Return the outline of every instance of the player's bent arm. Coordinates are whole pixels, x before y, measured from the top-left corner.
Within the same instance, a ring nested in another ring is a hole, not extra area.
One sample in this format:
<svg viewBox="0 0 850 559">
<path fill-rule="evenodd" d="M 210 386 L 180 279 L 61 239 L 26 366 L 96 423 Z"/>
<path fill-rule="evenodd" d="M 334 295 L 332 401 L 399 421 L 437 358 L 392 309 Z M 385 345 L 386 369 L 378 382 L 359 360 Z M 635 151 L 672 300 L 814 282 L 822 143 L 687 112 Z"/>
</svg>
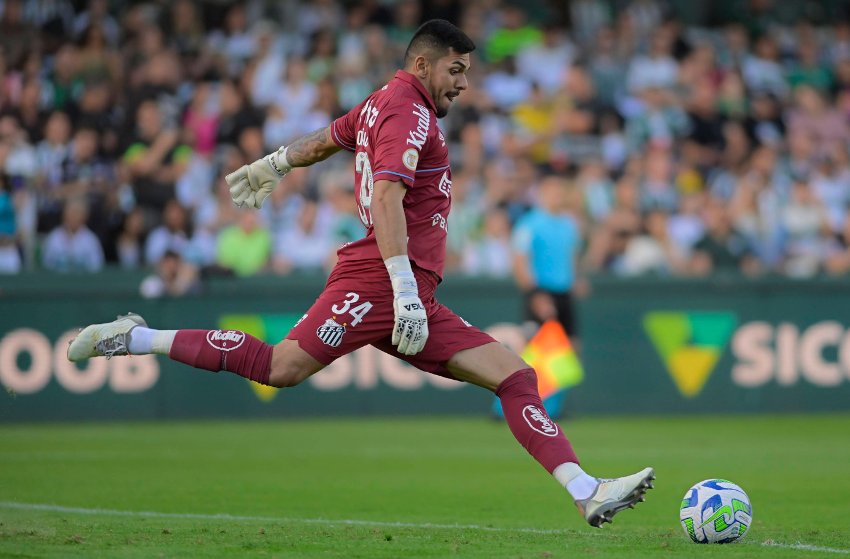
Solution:
<svg viewBox="0 0 850 559">
<path fill-rule="evenodd" d="M 400 181 L 379 180 L 375 182 L 370 208 L 371 216 L 379 251 L 385 261 L 392 257 L 407 254 L 407 226 L 403 206 L 403 199 L 406 193 L 406 186 Z"/>
<path fill-rule="evenodd" d="M 308 166 L 325 159 L 331 155 L 342 149 L 331 140 L 330 127 L 325 127 L 294 140 L 289 146 L 282 146 L 277 150 L 225 176 L 233 202 L 240 207 L 246 206 L 259 209 L 264 201 L 285 175 L 294 167 Z"/>
<path fill-rule="evenodd" d="M 330 126 L 328 126 L 301 137 L 290 143 L 286 148 L 286 159 L 288 164 L 292 167 L 301 167 L 308 166 L 325 159 L 342 149 L 331 138 L 331 133 Z"/>
<path fill-rule="evenodd" d="M 392 335 L 392 342 L 401 354 L 414 355 L 423 349 L 428 337 L 427 314 L 418 293 L 418 286 L 407 253 L 407 227 L 403 204 L 406 188 L 401 182 L 380 180 L 375 183 L 370 208 L 373 226 L 378 246 L 388 272 L 393 290 L 394 325 Z"/>
</svg>

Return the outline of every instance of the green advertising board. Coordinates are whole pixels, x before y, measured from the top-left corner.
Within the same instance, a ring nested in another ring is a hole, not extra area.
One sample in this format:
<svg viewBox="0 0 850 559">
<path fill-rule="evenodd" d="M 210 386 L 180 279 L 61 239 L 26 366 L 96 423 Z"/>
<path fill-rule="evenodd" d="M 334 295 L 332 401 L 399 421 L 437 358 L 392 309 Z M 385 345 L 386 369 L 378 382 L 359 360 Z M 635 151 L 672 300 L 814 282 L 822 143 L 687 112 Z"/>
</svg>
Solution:
<svg viewBox="0 0 850 559">
<path fill-rule="evenodd" d="M 76 367 L 65 359 L 66 344 L 80 326 L 132 311 L 142 314 L 152 327 L 241 329 L 269 342 L 279 341 L 312 303 L 325 282 L 322 277 L 302 277 L 211 280 L 201 296 L 151 301 L 138 296 L 139 275 L 113 272 L 93 276 L 24 275 L 0 280 L 0 421 L 74 420 L 115 418 L 136 419 L 195 417 L 304 416 L 375 414 L 489 413 L 492 396 L 483 390 L 423 373 L 370 347 L 340 359 L 298 387 L 277 391 L 227 373 L 213 374 L 154 356 L 91 360 Z M 597 279 L 590 297 L 579 302 L 584 381 L 567 395 L 567 414 L 760 412 L 850 410 L 850 288 L 841 281 L 796 282 L 775 280 L 682 281 L 653 279 L 624 281 Z M 452 278 L 437 290 L 441 302 L 519 352 L 526 342 L 519 321 L 522 301 L 512 283 Z"/>
<path fill-rule="evenodd" d="M 0 279 L 0 383 L 4 389 L 0 398 L 0 422 L 74 419 L 275 416 L 376 414 L 485 413 L 492 397 L 482 389 L 424 373 L 369 346 L 342 358 L 298 387 L 282 390 L 265 387 L 227 373 L 216 374 L 200 371 L 162 357 L 148 356 L 91 360 L 78 366 L 65 360 L 66 346 L 79 327 L 91 322 L 106 321 L 129 311 L 140 313 L 155 328 L 241 329 L 273 344 L 283 338 L 320 292 L 324 283 L 323 277 L 261 278 L 249 280 L 222 279 L 210 282 L 202 296 L 154 300 L 138 296 L 139 276 L 114 272 L 96 276 L 59 276 L 37 275 Z M 502 322 L 506 314 L 515 323 L 521 305 L 513 287 L 506 283 L 492 284 L 483 289 L 477 282 L 455 281 L 452 289 L 440 289 L 441 300 L 463 316 L 476 317 L 476 323 L 492 329 L 495 334 L 521 351 L 522 339 L 517 325 Z"/>
<path fill-rule="evenodd" d="M 585 382 L 572 395 L 573 409 L 578 412 L 675 413 L 818 411 L 850 409 L 850 285 L 844 280 L 795 281 L 779 279 L 750 280 L 721 278 L 713 281 L 655 280 L 597 280 L 593 295 L 583 304 L 583 359 L 586 373 Z"/>
</svg>

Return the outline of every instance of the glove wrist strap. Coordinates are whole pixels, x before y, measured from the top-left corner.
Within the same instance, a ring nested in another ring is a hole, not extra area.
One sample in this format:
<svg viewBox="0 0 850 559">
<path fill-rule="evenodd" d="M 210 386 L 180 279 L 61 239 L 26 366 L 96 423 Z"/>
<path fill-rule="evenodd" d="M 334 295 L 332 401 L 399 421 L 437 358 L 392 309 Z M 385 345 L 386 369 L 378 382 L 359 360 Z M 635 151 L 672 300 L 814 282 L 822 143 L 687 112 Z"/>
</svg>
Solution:
<svg viewBox="0 0 850 559">
<path fill-rule="evenodd" d="M 266 158 L 272 168 L 278 175 L 282 177 L 288 173 L 292 168 L 288 161 L 286 152 L 288 148 L 285 146 L 281 146 L 276 152 L 269 154 Z"/>
<path fill-rule="evenodd" d="M 394 292 L 397 296 L 401 294 L 418 296 L 418 286 L 412 268 L 410 261 L 407 255 L 398 255 L 384 260 L 384 262 L 390 277 Z"/>
</svg>

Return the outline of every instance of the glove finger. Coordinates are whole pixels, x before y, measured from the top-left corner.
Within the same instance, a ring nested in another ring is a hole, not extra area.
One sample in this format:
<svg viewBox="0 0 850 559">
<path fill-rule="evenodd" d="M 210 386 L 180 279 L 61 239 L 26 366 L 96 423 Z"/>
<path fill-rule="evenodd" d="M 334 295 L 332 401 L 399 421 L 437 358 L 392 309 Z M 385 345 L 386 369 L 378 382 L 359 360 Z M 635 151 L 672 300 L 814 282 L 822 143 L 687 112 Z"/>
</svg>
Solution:
<svg viewBox="0 0 850 559">
<path fill-rule="evenodd" d="M 424 334 L 420 328 L 419 333 L 419 337 L 411 345 L 411 355 L 418 353 L 424 348 L 425 342 Z"/>
<path fill-rule="evenodd" d="M 391 341 L 392 345 L 396 346 L 399 344 L 400 340 L 400 333 L 397 322 L 393 328 L 392 337 Z"/>
<path fill-rule="evenodd" d="M 255 209 L 259 207 L 256 203 L 256 192 L 251 191 L 253 192 L 250 192 L 246 201 L 246 206 L 251 208 L 255 208 Z"/>
<path fill-rule="evenodd" d="M 248 198 L 251 193 L 250 189 L 246 188 L 242 188 L 244 189 L 239 190 L 235 196 L 232 195 L 233 202 L 239 207 L 243 207 Z"/>
<path fill-rule="evenodd" d="M 417 346 L 418 344 L 414 339 L 416 331 L 416 327 L 415 322 L 411 322 L 406 329 L 405 336 L 407 340 L 406 348 L 404 353 L 407 355 L 413 355 L 418 352 Z"/>
<path fill-rule="evenodd" d="M 260 209 L 264 202 L 271 192 L 270 190 L 264 188 L 260 188 L 255 194 L 255 208 Z"/>
<path fill-rule="evenodd" d="M 237 184 L 241 183 L 243 181 L 247 183 L 247 174 L 248 166 L 244 165 L 232 173 L 225 176 L 226 183 L 232 187 Z"/>
<path fill-rule="evenodd" d="M 410 334 L 409 330 L 410 326 L 408 322 L 405 322 L 402 327 L 399 337 L 399 341 L 397 351 L 402 354 L 407 354 L 408 349 L 410 342 L 409 334 Z"/>
<path fill-rule="evenodd" d="M 417 353 L 423 350 L 426 344 L 429 335 L 429 331 L 427 321 L 423 323 L 421 331 L 420 340 L 418 344 L 418 348 Z"/>
</svg>

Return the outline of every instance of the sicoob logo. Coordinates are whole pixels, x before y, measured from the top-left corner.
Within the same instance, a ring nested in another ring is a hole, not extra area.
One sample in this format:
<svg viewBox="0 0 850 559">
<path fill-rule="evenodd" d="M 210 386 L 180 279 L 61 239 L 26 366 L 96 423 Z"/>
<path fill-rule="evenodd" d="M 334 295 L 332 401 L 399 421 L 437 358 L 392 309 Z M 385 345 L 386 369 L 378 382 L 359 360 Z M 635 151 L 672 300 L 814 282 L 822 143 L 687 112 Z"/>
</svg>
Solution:
<svg viewBox="0 0 850 559">
<path fill-rule="evenodd" d="M 559 427 L 550 419 L 545 411 L 533 405 L 528 405 L 523 408 L 523 417 L 531 428 L 537 432 L 546 436 L 555 437 L 559 432 Z"/>
<path fill-rule="evenodd" d="M 206 338 L 207 342 L 214 348 L 223 351 L 231 351 L 236 349 L 244 343 L 245 339 L 245 335 L 242 331 L 230 330 L 226 331 L 218 330 L 208 331 Z"/>
</svg>

